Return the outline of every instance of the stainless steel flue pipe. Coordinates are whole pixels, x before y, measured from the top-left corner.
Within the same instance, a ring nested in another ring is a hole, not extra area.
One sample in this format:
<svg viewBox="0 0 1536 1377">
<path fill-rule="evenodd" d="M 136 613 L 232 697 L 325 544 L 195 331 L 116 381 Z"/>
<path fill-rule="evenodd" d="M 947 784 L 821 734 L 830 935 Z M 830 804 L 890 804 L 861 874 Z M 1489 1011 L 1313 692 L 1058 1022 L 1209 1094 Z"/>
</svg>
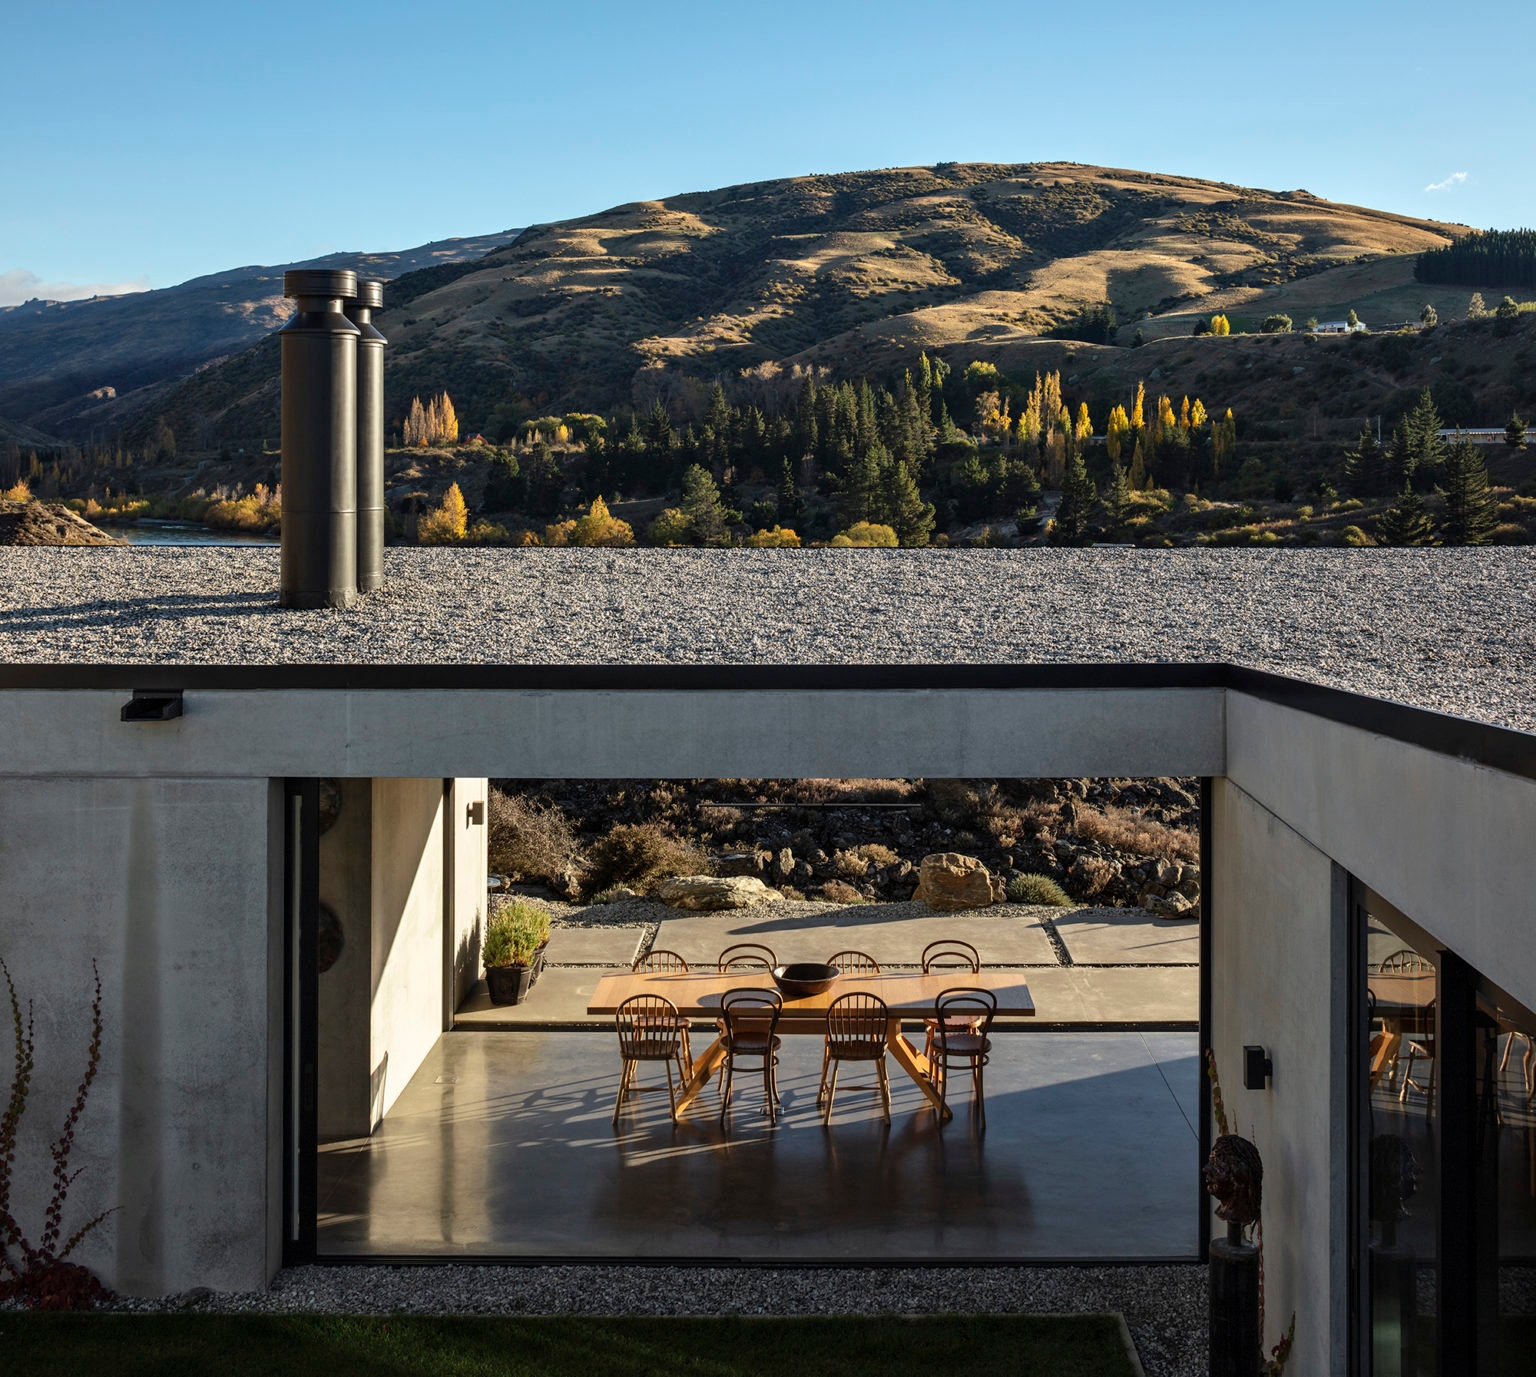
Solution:
<svg viewBox="0 0 1536 1377">
<path fill-rule="evenodd" d="M 284 296 L 297 299 L 297 313 L 281 331 L 282 501 L 280 603 L 297 608 L 350 607 L 357 601 L 357 367 L 360 330 L 343 312 L 343 300 L 357 296 L 357 277 L 352 270 L 293 270 L 284 274 Z"/>
<path fill-rule="evenodd" d="M 373 591 L 382 585 L 384 530 L 384 349 L 387 341 L 371 322 L 372 312 L 383 307 L 383 283 L 375 281 L 359 281 L 355 297 L 342 303 L 345 316 L 358 328 L 356 394 L 356 453 L 357 589 L 362 593 Z"/>
</svg>

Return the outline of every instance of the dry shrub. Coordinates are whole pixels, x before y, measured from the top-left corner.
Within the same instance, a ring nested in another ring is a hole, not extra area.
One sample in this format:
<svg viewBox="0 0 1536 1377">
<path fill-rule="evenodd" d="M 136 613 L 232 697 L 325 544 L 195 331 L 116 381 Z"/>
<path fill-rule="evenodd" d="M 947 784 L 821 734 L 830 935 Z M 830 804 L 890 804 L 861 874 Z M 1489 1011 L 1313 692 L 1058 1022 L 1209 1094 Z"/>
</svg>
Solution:
<svg viewBox="0 0 1536 1377">
<path fill-rule="evenodd" d="M 868 903 L 867 898 L 851 885 L 841 880 L 831 880 L 822 884 L 819 888 L 820 897 L 826 901 L 851 905 Z"/>
<path fill-rule="evenodd" d="M 960 779 L 934 779 L 926 782 L 930 801 L 935 812 L 942 821 L 952 827 L 971 822 L 976 816 L 981 806 L 981 797 L 977 789 L 968 781 Z"/>
<path fill-rule="evenodd" d="M 648 892 L 661 882 L 674 876 L 708 874 L 710 870 L 709 858 L 692 843 L 680 837 L 665 823 L 618 824 L 592 846 L 589 857 L 592 887 L 603 890 L 622 884 Z"/>
<path fill-rule="evenodd" d="M 851 853 L 865 861 L 870 868 L 883 869 L 899 863 L 901 857 L 896 851 L 885 845 L 878 843 L 869 843 L 853 848 Z"/>
<path fill-rule="evenodd" d="M 855 850 L 845 851 L 839 850 L 834 853 L 832 864 L 841 875 L 852 878 L 861 878 L 867 875 L 870 867 L 868 861 Z"/>
<path fill-rule="evenodd" d="M 1079 837 L 1134 854 L 1191 862 L 1199 862 L 1199 840 L 1197 832 L 1173 828 L 1159 822 L 1132 815 L 1129 809 L 1111 804 L 1101 812 L 1079 810 L 1073 827 Z"/>
<path fill-rule="evenodd" d="M 922 788 L 917 782 L 901 779 L 852 778 L 848 779 L 802 779 L 787 782 L 780 795 L 784 802 L 857 805 L 861 803 L 902 803 L 914 801 Z"/>
<path fill-rule="evenodd" d="M 1070 878 L 1075 881 L 1081 895 L 1086 898 L 1100 894 L 1117 873 L 1109 862 L 1097 856 L 1085 855 L 1077 858 L 1070 869 Z"/>
<path fill-rule="evenodd" d="M 578 886 L 584 869 L 575 829 L 560 808 L 491 787 L 488 806 L 488 853 L 490 870 L 511 876 L 538 880 L 563 893 L 572 894 Z"/>
</svg>

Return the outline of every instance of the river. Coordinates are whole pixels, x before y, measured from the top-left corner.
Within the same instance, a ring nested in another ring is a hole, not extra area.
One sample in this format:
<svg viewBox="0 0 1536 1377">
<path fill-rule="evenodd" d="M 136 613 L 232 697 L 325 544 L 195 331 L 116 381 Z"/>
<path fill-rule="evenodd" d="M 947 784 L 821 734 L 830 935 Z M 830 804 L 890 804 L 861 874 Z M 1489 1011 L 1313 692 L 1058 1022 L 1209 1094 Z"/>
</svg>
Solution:
<svg viewBox="0 0 1536 1377">
<path fill-rule="evenodd" d="M 222 530 L 189 523 L 151 520 L 113 529 L 114 534 L 121 534 L 130 545 L 173 546 L 276 546 L 279 541 L 272 535 Z"/>
</svg>

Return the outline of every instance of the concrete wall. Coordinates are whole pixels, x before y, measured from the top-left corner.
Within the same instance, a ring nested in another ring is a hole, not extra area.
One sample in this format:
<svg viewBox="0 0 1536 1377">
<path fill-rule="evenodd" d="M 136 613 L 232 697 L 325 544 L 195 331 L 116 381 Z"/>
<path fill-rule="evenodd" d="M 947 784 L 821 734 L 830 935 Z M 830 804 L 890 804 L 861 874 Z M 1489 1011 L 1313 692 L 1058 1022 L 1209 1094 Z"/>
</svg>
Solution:
<svg viewBox="0 0 1536 1377">
<path fill-rule="evenodd" d="M 1327 857 L 1230 781 L 1217 780 L 1213 792 L 1215 873 L 1208 882 L 1214 912 L 1211 951 L 1212 1039 L 1232 1130 L 1252 1139 L 1264 1158 L 1263 1204 L 1268 1330 L 1265 1350 L 1279 1339 L 1293 1310 L 1298 1317 L 1294 1370 L 1344 1377 L 1347 1286 L 1345 1156 L 1347 1141 L 1346 989 L 1347 877 Z M 1242 1047 L 1262 1044 L 1275 1062 L 1271 1089 L 1251 1092 L 1243 1088 Z M 1213 1233 L 1226 1228 L 1213 1214 Z"/>
<path fill-rule="evenodd" d="M 653 777 L 1222 775 L 1224 691 L 1217 689 L 1024 690 L 749 692 L 318 691 L 187 692 L 184 716 L 171 722 L 129 725 L 118 721 L 123 691 L 0 691 L 0 738 L 14 744 L 0 771 L 28 776 L 70 773 L 172 776 L 181 774 L 362 777 Z"/>
<path fill-rule="evenodd" d="M 273 1047 L 272 968 L 273 793 L 267 780 L 124 780 L 0 780 L 0 952 L 36 1018 L 37 1069 L 21 1134 L 12 1203 L 25 1229 L 37 1233 L 48 1194 L 47 1143 L 58 1133 L 86 1061 L 93 957 L 101 971 L 104 1027 L 100 1070 L 79 1126 L 72 1166 L 86 1168 L 68 1196 L 66 1233 L 102 1209 L 118 1210 L 85 1241 L 77 1256 L 112 1285 L 131 1294 L 164 1294 L 199 1285 L 231 1290 L 263 1285 L 275 1265 L 268 1192 L 273 1178 Z M 0 1035 L 5 1061 L 10 1055 L 8 1026 Z"/>
<path fill-rule="evenodd" d="M 448 927 L 448 946 L 444 962 L 446 975 L 442 1028 L 451 1029 L 453 1015 L 480 976 L 480 955 L 485 923 L 488 869 L 488 825 L 485 820 L 489 786 L 487 778 L 462 778 L 454 780 L 448 810 L 449 872 L 452 877 L 452 917 Z M 479 803 L 482 821 L 476 823 L 471 809 Z"/>
<path fill-rule="evenodd" d="M 1522 1002 L 1536 1005 L 1536 941 L 1532 940 L 1533 896 L 1536 886 L 1536 782 L 1233 692 L 1228 707 L 1227 776 L 1237 785 Z"/>
<path fill-rule="evenodd" d="M 443 1028 L 443 966 L 445 939 L 445 796 L 442 778 L 423 779 L 375 779 L 372 783 L 372 846 L 371 851 L 372 935 L 368 1065 L 371 1126 L 384 1117 L 436 1042 Z"/>
</svg>

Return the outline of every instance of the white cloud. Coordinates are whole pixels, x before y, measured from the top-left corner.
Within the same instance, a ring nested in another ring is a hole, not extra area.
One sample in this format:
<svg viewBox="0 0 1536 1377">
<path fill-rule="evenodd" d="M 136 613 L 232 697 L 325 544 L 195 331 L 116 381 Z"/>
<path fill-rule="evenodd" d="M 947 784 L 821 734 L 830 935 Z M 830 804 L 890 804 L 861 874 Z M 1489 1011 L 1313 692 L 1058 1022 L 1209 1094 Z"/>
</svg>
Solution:
<svg viewBox="0 0 1536 1377">
<path fill-rule="evenodd" d="M 1442 181 L 1429 184 L 1423 189 L 1427 192 L 1436 192 L 1448 190 L 1460 185 L 1468 180 L 1468 173 L 1464 171 L 1459 171 L 1453 173 Z"/>
<path fill-rule="evenodd" d="M 119 283 L 78 284 L 59 282 L 46 282 L 30 271 L 19 269 L 0 271 L 0 307 L 16 305 L 33 298 L 57 300 L 77 300 L 97 295 L 108 296 L 149 290 L 149 283 L 143 279 Z"/>
</svg>

